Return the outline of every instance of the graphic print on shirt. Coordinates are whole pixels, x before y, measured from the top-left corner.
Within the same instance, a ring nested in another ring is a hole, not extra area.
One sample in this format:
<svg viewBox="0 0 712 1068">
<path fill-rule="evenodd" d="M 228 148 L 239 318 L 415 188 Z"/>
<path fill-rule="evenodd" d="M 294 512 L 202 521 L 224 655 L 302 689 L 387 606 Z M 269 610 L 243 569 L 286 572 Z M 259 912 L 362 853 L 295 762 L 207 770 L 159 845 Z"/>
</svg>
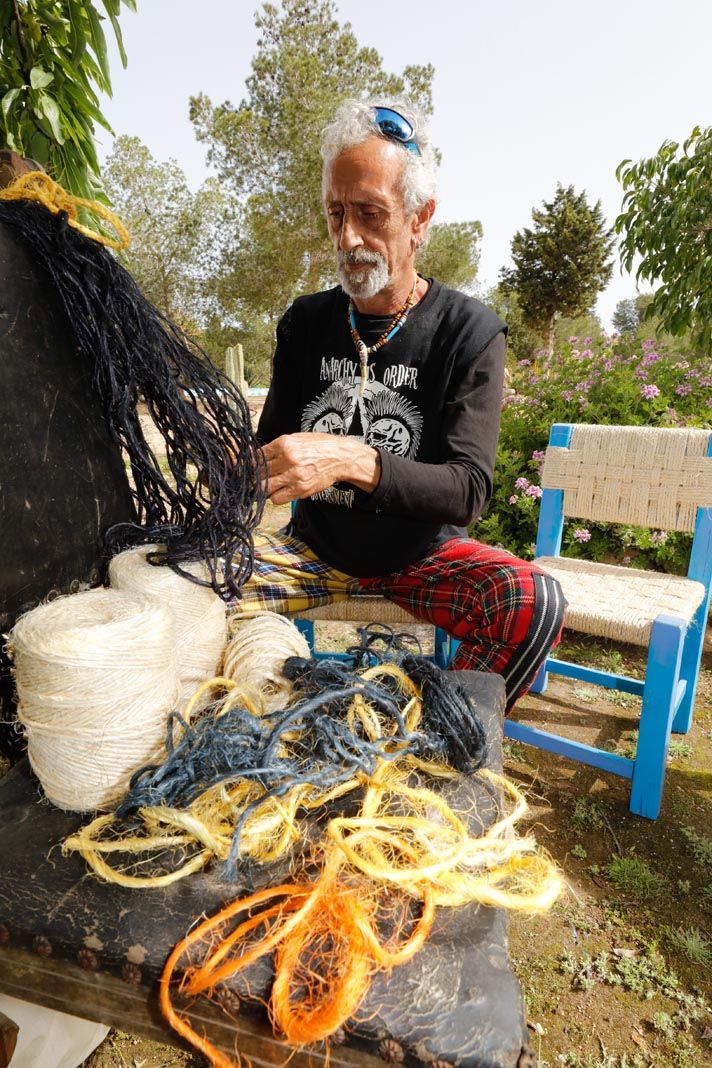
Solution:
<svg viewBox="0 0 712 1068">
<path fill-rule="evenodd" d="M 369 379 L 366 384 L 363 397 L 359 396 L 361 380 L 356 373 L 358 365 L 350 360 L 322 360 L 321 378 L 330 377 L 338 369 L 339 380 L 331 382 L 327 389 L 304 408 L 301 419 L 301 432 L 325 432 L 343 436 L 347 435 L 375 448 L 385 449 L 403 458 L 412 458 L 416 455 L 422 433 L 423 419 L 418 407 L 394 390 L 372 377 L 373 369 L 369 367 Z M 386 368 L 384 375 L 391 382 L 417 386 L 417 369 L 406 365 Z M 314 498 L 347 507 L 352 506 L 354 492 L 339 490 L 331 487 L 316 494 Z"/>
</svg>

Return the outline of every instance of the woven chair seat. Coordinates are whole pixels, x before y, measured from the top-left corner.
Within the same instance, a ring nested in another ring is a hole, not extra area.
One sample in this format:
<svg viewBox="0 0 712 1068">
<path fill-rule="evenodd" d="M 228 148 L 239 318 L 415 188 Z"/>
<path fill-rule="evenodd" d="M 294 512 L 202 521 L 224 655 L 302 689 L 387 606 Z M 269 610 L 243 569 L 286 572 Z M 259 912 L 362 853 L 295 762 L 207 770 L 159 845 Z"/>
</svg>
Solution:
<svg viewBox="0 0 712 1068">
<path fill-rule="evenodd" d="M 357 622 L 361 623 L 378 622 L 386 624 L 409 624 L 422 622 L 417 617 L 386 598 L 376 594 L 363 593 L 354 595 L 346 599 L 322 606 L 295 613 L 295 618 L 316 621 L 330 620 L 344 622 Z"/>
<path fill-rule="evenodd" d="M 690 622 L 705 595 L 705 588 L 701 583 L 679 576 L 562 557 L 539 557 L 535 562 L 559 581 L 568 604 L 565 615 L 565 626 L 586 633 L 643 646 L 649 645 L 653 621 L 662 613 Z"/>
</svg>

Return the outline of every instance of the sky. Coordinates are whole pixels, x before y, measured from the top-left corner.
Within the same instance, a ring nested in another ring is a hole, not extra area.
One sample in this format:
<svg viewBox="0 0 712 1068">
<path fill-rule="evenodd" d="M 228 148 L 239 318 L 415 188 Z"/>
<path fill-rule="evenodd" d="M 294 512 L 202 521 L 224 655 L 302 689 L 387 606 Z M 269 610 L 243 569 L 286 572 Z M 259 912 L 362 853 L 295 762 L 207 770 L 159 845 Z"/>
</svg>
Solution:
<svg viewBox="0 0 712 1068">
<path fill-rule="evenodd" d="M 614 173 L 621 160 L 653 156 L 664 140 L 684 141 L 694 126 L 712 122 L 712 82 L 709 51 L 712 38 L 712 4 L 705 0 L 603 0 L 585 4 L 575 0 L 358 0 L 336 0 L 339 21 L 350 22 L 361 45 L 377 48 L 388 71 L 400 73 L 407 64 L 434 64 L 433 140 L 442 152 L 436 221 L 449 222 L 480 219 L 484 230 L 478 283 L 482 290 L 496 283 L 500 268 L 510 263 L 511 237 L 531 221 L 531 209 L 552 198 L 558 182 L 586 191 L 590 202 L 598 200 L 610 225 L 620 210 L 622 193 Z M 258 0 L 140 0 L 136 15 L 122 7 L 121 22 L 129 65 L 124 71 L 112 46 L 113 98 L 103 100 L 103 108 L 116 134 L 138 135 L 157 159 L 175 158 L 195 190 L 210 172 L 188 117 L 188 97 L 203 91 L 215 102 L 243 100 L 257 39 L 254 17 Z M 613 278 L 596 307 L 606 328 L 618 300 L 636 295 L 635 280 L 615 265 Z M 112 139 L 103 134 L 100 157 L 111 151 Z"/>
</svg>

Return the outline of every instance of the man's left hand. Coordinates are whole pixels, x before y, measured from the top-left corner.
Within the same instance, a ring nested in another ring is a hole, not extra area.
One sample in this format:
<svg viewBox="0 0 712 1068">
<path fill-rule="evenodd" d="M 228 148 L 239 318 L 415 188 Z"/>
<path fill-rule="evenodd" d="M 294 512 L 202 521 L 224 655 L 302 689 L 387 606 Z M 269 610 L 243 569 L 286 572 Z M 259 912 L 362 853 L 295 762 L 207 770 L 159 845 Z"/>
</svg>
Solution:
<svg viewBox="0 0 712 1068">
<path fill-rule="evenodd" d="M 352 438 L 324 433 L 295 433 L 277 438 L 264 447 L 263 454 L 267 465 L 268 495 L 273 504 L 277 505 L 308 497 L 338 482 L 346 481 L 369 492 L 377 487 L 380 477 L 380 457 L 376 450 Z"/>
</svg>

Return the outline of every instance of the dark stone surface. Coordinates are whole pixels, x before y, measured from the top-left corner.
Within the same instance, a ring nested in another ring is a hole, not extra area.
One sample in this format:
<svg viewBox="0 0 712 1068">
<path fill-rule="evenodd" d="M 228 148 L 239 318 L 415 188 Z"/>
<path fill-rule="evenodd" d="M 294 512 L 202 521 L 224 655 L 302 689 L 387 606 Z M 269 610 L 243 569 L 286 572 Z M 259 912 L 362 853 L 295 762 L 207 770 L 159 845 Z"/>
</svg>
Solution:
<svg viewBox="0 0 712 1068">
<path fill-rule="evenodd" d="M 135 517 L 133 505 L 120 451 L 110 436 L 91 379 L 91 369 L 77 350 L 71 324 L 50 281 L 11 226 L 0 222 L 0 633 L 7 633 L 18 616 L 54 592 L 68 593 L 99 581 L 104 564 L 103 535 L 109 525 Z M 12 685 L 7 658 L 0 651 L 0 720 L 12 719 Z M 10 754 L 16 749 L 16 734 L 0 721 L 0 750 Z"/>
<path fill-rule="evenodd" d="M 212 913 L 247 887 L 224 883 L 219 866 L 163 889 L 134 891 L 99 883 L 78 856 L 62 857 L 58 845 L 87 819 L 61 812 L 40 797 L 40 789 L 23 760 L 0 784 L 0 922 L 9 931 L 10 944 L 29 948 L 41 938 L 51 945 L 52 959 L 76 960 L 80 950 L 91 950 L 101 970 L 109 970 L 130 982 L 154 983 L 170 950 L 199 915 Z M 505 916 L 501 910 L 471 906 L 455 910 L 440 909 L 430 939 L 410 963 L 377 976 L 356 1020 L 349 1024 L 345 1043 L 371 1052 L 402 1047 L 405 1065 L 423 1065 L 437 1060 L 470 1068 L 516 1068 L 525 1038 L 521 993 L 508 961 Z M 489 767 L 500 771 L 504 689 L 500 677 L 462 671 L 460 678 L 474 697 L 490 738 Z M 445 792 L 458 808 L 487 824 L 497 810 L 491 789 L 475 776 L 448 784 Z M 249 889 L 281 881 L 285 868 L 251 866 Z M 268 961 L 248 973 L 252 994 L 267 992 L 272 977 Z M 244 1003 L 243 1012 L 264 1011 Z"/>
</svg>

